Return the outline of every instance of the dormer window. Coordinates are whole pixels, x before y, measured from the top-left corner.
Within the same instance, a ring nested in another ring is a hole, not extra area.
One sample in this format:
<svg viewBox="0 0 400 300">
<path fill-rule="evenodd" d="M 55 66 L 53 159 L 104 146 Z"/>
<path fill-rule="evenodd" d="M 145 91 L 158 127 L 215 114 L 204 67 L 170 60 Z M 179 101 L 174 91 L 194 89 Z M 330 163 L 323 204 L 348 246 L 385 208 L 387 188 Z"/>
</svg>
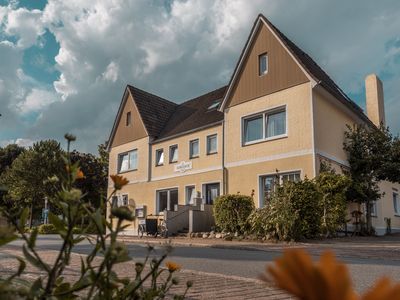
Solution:
<svg viewBox="0 0 400 300">
<path fill-rule="evenodd" d="M 217 109 L 219 105 L 220 104 L 222 99 L 217 99 L 219 100 L 215 100 L 208 108 L 209 112 L 211 110 Z"/>
<path fill-rule="evenodd" d="M 268 57 L 267 53 L 265 53 L 260 55 L 259 56 L 259 76 L 262 76 L 268 73 Z"/>
<path fill-rule="evenodd" d="M 131 124 L 131 120 L 132 122 L 131 117 L 131 112 L 127 112 L 126 117 L 126 126 L 130 126 Z"/>
</svg>

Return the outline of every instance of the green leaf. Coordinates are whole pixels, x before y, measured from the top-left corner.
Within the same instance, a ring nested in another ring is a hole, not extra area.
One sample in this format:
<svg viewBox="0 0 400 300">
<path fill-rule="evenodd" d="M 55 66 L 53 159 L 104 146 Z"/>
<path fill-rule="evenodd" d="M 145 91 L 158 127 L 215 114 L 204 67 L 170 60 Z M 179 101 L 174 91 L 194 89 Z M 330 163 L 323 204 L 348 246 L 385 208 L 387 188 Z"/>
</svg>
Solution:
<svg viewBox="0 0 400 300">
<path fill-rule="evenodd" d="M 21 214 L 19 221 L 19 225 L 22 229 L 24 228 L 29 215 L 29 208 L 27 207 L 25 207 Z"/>
<path fill-rule="evenodd" d="M 49 271 L 49 267 L 45 264 L 44 265 L 36 258 L 31 254 L 30 254 L 25 245 L 23 245 L 23 253 L 26 259 L 34 266 L 43 270 Z"/>
<path fill-rule="evenodd" d="M 42 282 L 42 278 L 40 277 L 36 280 L 35 280 L 31 287 L 30 292 L 30 293 L 32 296 L 36 296 L 35 298 L 40 296 L 43 290 Z"/>
<path fill-rule="evenodd" d="M 91 216 L 96 225 L 97 228 L 99 232 L 99 234 L 103 234 L 104 233 L 103 222 L 103 214 L 102 216 L 101 212 L 99 208 L 94 214 L 91 214 Z"/>
<path fill-rule="evenodd" d="M 26 263 L 22 258 L 18 257 L 15 258 L 19 261 L 19 268 L 18 266 L 17 276 L 20 276 L 25 269 L 26 267 Z"/>
<path fill-rule="evenodd" d="M 11 227 L 3 226 L 5 227 L 0 227 L 0 247 L 11 242 L 17 238 L 18 237 L 13 231 Z"/>
<path fill-rule="evenodd" d="M 35 227 L 32 231 L 29 238 L 28 242 L 28 246 L 31 248 L 34 248 L 35 246 L 36 241 L 38 233 L 38 227 Z"/>
</svg>

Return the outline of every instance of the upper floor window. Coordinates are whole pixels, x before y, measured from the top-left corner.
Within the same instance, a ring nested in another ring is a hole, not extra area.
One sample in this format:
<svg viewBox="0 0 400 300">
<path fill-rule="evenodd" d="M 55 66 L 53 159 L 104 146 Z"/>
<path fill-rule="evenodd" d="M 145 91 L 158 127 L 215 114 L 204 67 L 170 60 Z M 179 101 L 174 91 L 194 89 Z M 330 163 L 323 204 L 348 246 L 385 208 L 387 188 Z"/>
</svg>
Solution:
<svg viewBox="0 0 400 300">
<path fill-rule="evenodd" d="M 170 146 L 169 151 L 169 162 L 172 163 L 177 162 L 178 160 L 178 145 L 172 145 L 174 146 Z"/>
<path fill-rule="evenodd" d="M 138 161 L 137 160 L 137 149 L 124 153 L 118 155 L 118 173 L 134 170 L 136 170 Z"/>
<path fill-rule="evenodd" d="M 263 113 L 244 118 L 243 121 L 243 130 L 242 134 L 243 138 L 243 143 L 245 144 L 260 141 L 266 139 L 282 136 L 286 134 L 286 108 L 279 108 Z"/>
<path fill-rule="evenodd" d="M 268 73 L 268 57 L 267 53 L 266 53 L 259 55 L 259 76 L 260 76 L 264 75 Z"/>
<path fill-rule="evenodd" d="M 400 201 L 398 193 L 393 192 L 393 203 L 395 215 L 400 215 Z"/>
<path fill-rule="evenodd" d="M 207 154 L 212 154 L 217 153 L 217 134 L 212 135 L 208 136 L 207 137 Z"/>
<path fill-rule="evenodd" d="M 164 164 L 164 154 L 163 149 L 157 149 L 156 152 L 156 166 L 160 166 Z"/>
<path fill-rule="evenodd" d="M 131 119 L 131 112 L 127 112 L 126 117 L 126 126 L 132 125 L 131 124 L 132 120 Z"/>
<path fill-rule="evenodd" d="M 194 139 L 196 140 L 191 140 L 189 143 L 189 150 L 190 158 L 194 158 L 199 156 L 199 139 Z"/>
<path fill-rule="evenodd" d="M 111 200 L 111 204 L 112 208 L 123 206 L 127 206 L 129 205 L 128 194 L 124 194 L 122 195 L 114 195 Z"/>
</svg>

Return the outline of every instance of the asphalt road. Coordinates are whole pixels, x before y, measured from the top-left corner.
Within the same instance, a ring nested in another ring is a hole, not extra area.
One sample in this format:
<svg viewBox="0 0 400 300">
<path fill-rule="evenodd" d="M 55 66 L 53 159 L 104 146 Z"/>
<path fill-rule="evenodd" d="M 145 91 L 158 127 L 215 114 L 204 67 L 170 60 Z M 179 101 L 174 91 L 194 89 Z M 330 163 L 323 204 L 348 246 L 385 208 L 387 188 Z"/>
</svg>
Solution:
<svg viewBox="0 0 400 300">
<path fill-rule="evenodd" d="M 184 269 L 226 275 L 231 275 L 248 278 L 256 278 L 264 272 L 266 265 L 272 262 L 280 253 L 276 251 L 261 250 L 263 251 L 253 250 L 224 249 L 205 247 L 183 246 L 174 246 L 172 252 L 169 256 L 169 260 L 172 260 L 180 264 Z M 339 260 L 345 261 L 350 270 L 355 288 L 359 291 L 363 291 L 367 289 L 379 278 L 383 276 L 387 276 L 397 281 L 400 281 L 400 260 L 361 258 L 346 257 Z M 39 249 L 56 250 L 60 247 L 61 240 L 55 236 L 48 235 L 38 237 L 37 246 Z M 136 260 L 143 260 L 147 254 L 147 245 L 129 243 L 128 246 L 131 256 Z M 76 246 L 74 252 L 81 254 L 88 254 L 92 246 L 85 241 Z M 156 247 L 155 255 L 159 255 L 165 251 L 162 247 Z M 22 241 L 16 241 L 10 244 L 16 247 L 22 246 Z"/>
</svg>

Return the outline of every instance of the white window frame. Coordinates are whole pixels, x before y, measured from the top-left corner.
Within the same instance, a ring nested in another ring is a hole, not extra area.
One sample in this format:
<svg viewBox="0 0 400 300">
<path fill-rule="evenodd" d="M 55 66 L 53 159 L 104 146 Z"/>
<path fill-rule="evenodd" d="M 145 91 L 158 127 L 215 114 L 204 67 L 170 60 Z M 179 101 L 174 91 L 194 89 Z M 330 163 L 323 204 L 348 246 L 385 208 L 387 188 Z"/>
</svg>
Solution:
<svg viewBox="0 0 400 300">
<path fill-rule="evenodd" d="M 131 111 L 130 111 L 126 113 L 126 124 L 127 128 L 129 126 L 131 126 L 132 122 L 132 115 Z"/>
<path fill-rule="evenodd" d="M 174 163 L 178 162 L 179 158 L 179 151 L 178 144 L 174 144 L 174 145 L 169 146 L 169 163 Z M 174 149 L 175 148 L 177 152 L 178 151 L 177 155 L 177 159 L 175 160 L 173 160 L 172 149 Z M 165 157 L 164 158 L 165 160 Z"/>
<path fill-rule="evenodd" d="M 206 136 L 206 154 L 208 155 L 217 154 L 218 152 L 218 135 L 216 132 L 215 134 L 211 134 Z M 210 138 L 211 138 L 214 137 L 216 138 L 216 147 L 215 151 L 209 151 L 209 142 Z"/>
<path fill-rule="evenodd" d="M 189 188 L 193 188 L 194 190 L 194 198 L 196 198 L 196 193 L 197 193 L 196 189 L 196 185 L 194 184 L 190 184 L 185 186 L 185 201 L 186 205 L 193 204 L 195 203 L 190 203 L 190 200 L 188 190 Z"/>
<path fill-rule="evenodd" d="M 117 156 L 117 173 L 119 174 L 132 171 L 136 171 L 138 168 L 138 161 L 139 163 L 138 154 L 138 149 L 134 149 L 126 152 L 120 153 Z M 123 155 L 128 155 L 128 169 L 123 171 L 120 170 L 121 166 L 121 159 Z M 137 158 L 136 163 L 136 167 L 134 168 L 133 169 L 130 165 L 130 155 L 134 152 L 136 152 L 136 156 Z"/>
<path fill-rule="evenodd" d="M 177 190 L 178 200 L 177 204 L 179 205 L 179 189 L 176 185 L 176 187 L 172 187 L 168 188 L 158 189 L 154 192 L 156 192 L 156 201 L 155 210 L 156 208 L 155 214 L 157 215 L 164 211 L 160 211 L 159 208 L 160 210 L 160 204 L 159 193 L 164 191 L 167 192 L 167 210 L 170 211 L 170 192 L 173 190 Z"/>
<path fill-rule="evenodd" d="M 269 66 L 269 64 L 268 53 L 266 52 L 261 54 L 258 57 L 258 75 L 261 77 L 267 74 L 268 74 Z M 266 68 L 262 73 L 261 68 L 261 58 L 262 60 L 265 56 L 266 63 L 265 61 L 266 67 Z"/>
<path fill-rule="evenodd" d="M 392 194 L 393 199 L 393 203 L 394 215 L 396 216 L 400 216 L 400 202 L 399 193 L 395 191 L 393 191 Z M 396 207 L 397 205 L 397 209 L 396 211 Z M 395 204 L 396 201 L 396 206 Z"/>
<path fill-rule="evenodd" d="M 262 142 L 270 141 L 274 140 L 288 137 L 288 120 L 287 105 L 285 104 L 276 107 L 270 108 L 270 109 L 244 116 L 241 119 L 241 145 L 246 146 Z M 270 137 L 266 137 L 267 125 L 267 121 L 268 115 L 279 113 L 280 112 L 285 112 L 285 133 L 278 135 Z M 245 128 L 246 130 L 245 124 L 246 120 L 253 119 L 262 115 L 263 119 L 262 138 L 252 141 L 246 142 L 245 133 Z"/>
<path fill-rule="evenodd" d="M 258 207 L 260 208 L 265 207 L 260 205 L 262 204 L 261 202 L 263 198 L 263 187 L 262 189 L 263 183 L 263 178 L 279 176 L 279 184 L 283 184 L 283 176 L 293 174 L 299 174 L 299 180 L 302 180 L 302 170 L 296 169 L 294 170 L 290 170 L 282 172 L 276 173 L 272 173 L 262 174 L 258 175 Z"/>
<path fill-rule="evenodd" d="M 160 149 L 156 149 L 155 152 L 155 166 L 163 166 L 165 161 L 165 157 L 164 150 L 163 148 L 158 148 Z M 164 155 L 163 160 L 163 162 L 162 163 L 158 163 L 158 153 L 160 153 L 160 152 Z"/>
<path fill-rule="evenodd" d="M 372 217 L 376 217 L 378 216 L 378 212 L 377 203 L 376 201 L 372 201 L 371 206 L 371 215 Z"/>
<path fill-rule="evenodd" d="M 127 206 L 129 206 L 129 194 L 127 193 L 123 193 L 125 194 L 118 194 L 113 196 L 111 202 L 111 208 L 113 208 L 114 199 L 116 198 L 116 207 Z M 124 202 L 124 198 L 126 198 L 126 205 Z"/>
<path fill-rule="evenodd" d="M 189 157 L 190 159 L 197 158 L 200 156 L 200 139 L 198 138 L 194 139 L 193 139 L 189 141 Z M 198 153 L 195 155 L 193 155 L 192 150 L 192 144 L 195 142 L 197 142 L 198 146 Z"/>
</svg>

